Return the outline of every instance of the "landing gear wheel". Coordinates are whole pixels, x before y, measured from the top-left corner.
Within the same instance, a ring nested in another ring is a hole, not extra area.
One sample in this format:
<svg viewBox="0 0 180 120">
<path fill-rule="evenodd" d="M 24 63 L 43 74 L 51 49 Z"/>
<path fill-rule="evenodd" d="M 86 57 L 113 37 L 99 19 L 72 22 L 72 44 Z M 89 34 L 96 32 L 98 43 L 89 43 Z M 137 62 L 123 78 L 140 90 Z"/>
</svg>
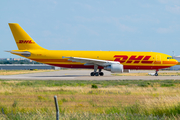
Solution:
<svg viewBox="0 0 180 120">
<path fill-rule="evenodd" d="M 98 65 L 94 65 L 94 72 L 92 72 L 91 71 L 90 76 L 100 76 L 98 75 L 103 76 L 104 74 L 104 73 L 100 71 L 103 69 L 99 69 L 99 73 L 98 71 L 97 73 Z"/>
<path fill-rule="evenodd" d="M 156 70 L 155 75 L 156 76 L 158 76 L 158 70 Z"/>
<path fill-rule="evenodd" d="M 96 71 L 95 76 L 99 76 L 99 73 L 97 72 Z"/>
<path fill-rule="evenodd" d="M 93 72 L 92 71 L 90 75 L 93 76 L 96 74 Z"/>
<path fill-rule="evenodd" d="M 155 76 L 158 76 L 158 73 L 155 73 Z"/>
<path fill-rule="evenodd" d="M 102 76 L 105 74 L 103 72 L 99 72 L 99 75 Z"/>
</svg>

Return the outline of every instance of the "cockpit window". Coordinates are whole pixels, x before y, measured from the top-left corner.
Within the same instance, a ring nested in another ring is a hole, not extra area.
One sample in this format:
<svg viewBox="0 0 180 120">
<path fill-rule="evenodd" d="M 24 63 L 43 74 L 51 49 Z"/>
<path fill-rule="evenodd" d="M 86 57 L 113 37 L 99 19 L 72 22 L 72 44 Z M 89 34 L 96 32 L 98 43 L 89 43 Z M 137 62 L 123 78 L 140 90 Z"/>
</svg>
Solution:
<svg viewBox="0 0 180 120">
<path fill-rule="evenodd" d="M 171 57 L 167 57 L 167 59 L 174 59 Z"/>
</svg>

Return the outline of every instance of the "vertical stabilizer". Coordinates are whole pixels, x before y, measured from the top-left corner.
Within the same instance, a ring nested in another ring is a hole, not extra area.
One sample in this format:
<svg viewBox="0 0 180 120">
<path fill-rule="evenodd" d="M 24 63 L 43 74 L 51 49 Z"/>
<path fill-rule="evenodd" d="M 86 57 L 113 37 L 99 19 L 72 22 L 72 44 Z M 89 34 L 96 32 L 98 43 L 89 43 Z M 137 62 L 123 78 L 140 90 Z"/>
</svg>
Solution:
<svg viewBox="0 0 180 120">
<path fill-rule="evenodd" d="M 30 50 L 37 49 L 41 50 L 42 48 L 42 50 L 45 48 L 43 48 L 36 43 L 25 31 L 21 28 L 19 24 L 15 23 L 9 23 L 10 28 L 14 37 L 16 43 L 19 50 Z"/>
</svg>

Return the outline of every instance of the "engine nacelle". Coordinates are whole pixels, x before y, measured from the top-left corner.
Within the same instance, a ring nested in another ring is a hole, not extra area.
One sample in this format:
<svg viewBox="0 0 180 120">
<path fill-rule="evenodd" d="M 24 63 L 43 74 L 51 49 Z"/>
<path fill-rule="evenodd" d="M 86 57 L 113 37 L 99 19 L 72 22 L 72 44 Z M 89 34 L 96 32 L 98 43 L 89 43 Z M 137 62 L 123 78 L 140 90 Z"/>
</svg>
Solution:
<svg viewBox="0 0 180 120">
<path fill-rule="evenodd" d="M 112 64 L 103 68 L 106 69 L 104 70 L 111 71 L 113 73 L 123 73 L 123 65 L 121 64 Z"/>
</svg>

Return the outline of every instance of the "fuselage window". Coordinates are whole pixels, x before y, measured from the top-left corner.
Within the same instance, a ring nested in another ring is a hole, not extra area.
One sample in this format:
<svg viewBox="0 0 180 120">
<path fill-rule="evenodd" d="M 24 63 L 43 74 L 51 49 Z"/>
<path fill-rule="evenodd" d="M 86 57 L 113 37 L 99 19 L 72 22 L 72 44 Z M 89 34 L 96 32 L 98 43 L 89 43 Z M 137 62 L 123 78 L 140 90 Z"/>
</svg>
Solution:
<svg viewBox="0 0 180 120">
<path fill-rule="evenodd" d="M 171 57 L 167 57 L 167 59 L 174 59 Z"/>
</svg>

